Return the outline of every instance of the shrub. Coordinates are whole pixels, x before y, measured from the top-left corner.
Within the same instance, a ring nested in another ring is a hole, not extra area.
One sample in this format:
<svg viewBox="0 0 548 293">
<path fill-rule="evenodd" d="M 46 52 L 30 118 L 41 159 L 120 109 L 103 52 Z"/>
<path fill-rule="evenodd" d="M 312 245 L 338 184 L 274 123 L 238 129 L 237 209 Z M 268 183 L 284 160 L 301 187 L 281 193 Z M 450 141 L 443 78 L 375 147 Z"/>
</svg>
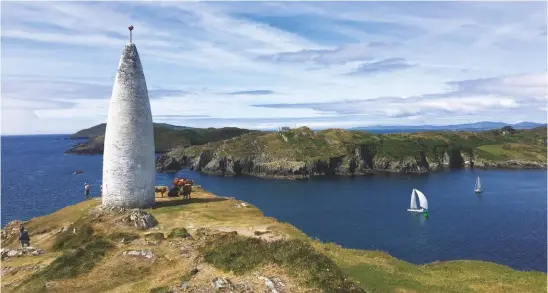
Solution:
<svg viewBox="0 0 548 293">
<path fill-rule="evenodd" d="M 174 228 L 168 236 L 168 238 L 187 238 L 191 236 L 186 229 L 187 228 Z"/>
</svg>

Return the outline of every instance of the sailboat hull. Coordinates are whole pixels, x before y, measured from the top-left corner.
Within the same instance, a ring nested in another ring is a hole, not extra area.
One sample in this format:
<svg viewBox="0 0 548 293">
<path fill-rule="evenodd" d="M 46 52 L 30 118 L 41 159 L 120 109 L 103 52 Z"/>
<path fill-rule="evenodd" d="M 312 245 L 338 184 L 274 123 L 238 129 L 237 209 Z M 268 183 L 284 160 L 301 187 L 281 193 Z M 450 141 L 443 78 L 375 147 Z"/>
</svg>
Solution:
<svg viewBox="0 0 548 293">
<path fill-rule="evenodd" d="M 422 212 L 425 210 L 422 208 L 420 209 L 407 209 L 407 211 L 412 212 Z"/>
<path fill-rule="evenodd" d="M 482 190 L 480 189 L 475 189 L 474 192 L 477 193 L 482 193 Z"/>
</svg>

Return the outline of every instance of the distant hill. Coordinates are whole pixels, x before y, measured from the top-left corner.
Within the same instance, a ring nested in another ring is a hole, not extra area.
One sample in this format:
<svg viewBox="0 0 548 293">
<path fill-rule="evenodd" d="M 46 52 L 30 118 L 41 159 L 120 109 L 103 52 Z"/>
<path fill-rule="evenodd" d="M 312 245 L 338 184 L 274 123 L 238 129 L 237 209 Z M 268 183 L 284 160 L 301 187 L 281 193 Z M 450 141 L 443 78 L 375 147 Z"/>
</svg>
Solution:
<svg viewBox="0 0 548 293">
<path fill-rule="evenodd" d="M 362 130 L 383 133 L 400 133 L 426 131 L 482 131 L 495 129 L 499 129 L 505 126 L 510 126 L 516 129 L 531 129 L 537 127 L 546 126 L 547 124 L 536 123 L 532 122 L 522 122 L 515 124 L 511 124 L 500 122 L 483 121 L 481 122 L 462 124 L 446 125 L 442 126 L 432 125 L 406 126 L 398 125 L 391 126 L 387 125 L 380 125 L 357 127 L 348 128 L 351 130 Z"/>
<path fill-rule="evenodd" d="M 101 124 L 85 129 L 79 131 L 75 133 L 70 136 L 71 139 L 81 139 L 92 138 L 97 136 L 104 135 L 106 128 L 106 123 L 101 123 Z"/>
<path fill-rule="evenodd" d="M 158 153 L 166 152 L 175 147 L 197 145 L 204 144 L 221 140 L 228 139 L 248 133 L 257 131 L 232 127 L 216 128 L 194 128 L 182 126 L 178 126 L 162 123 L 154 123 L 154 131 L 156 151 Z M 93 127 L 79 131 L 69 137 L 77 139 L 88 138 L 88 140 L 76 145 L 65 152 L 69 154 L 102 154 L 104 150 L 104 135 L 106 128 L 106 124 L 102 123 Z"/>
</svg>

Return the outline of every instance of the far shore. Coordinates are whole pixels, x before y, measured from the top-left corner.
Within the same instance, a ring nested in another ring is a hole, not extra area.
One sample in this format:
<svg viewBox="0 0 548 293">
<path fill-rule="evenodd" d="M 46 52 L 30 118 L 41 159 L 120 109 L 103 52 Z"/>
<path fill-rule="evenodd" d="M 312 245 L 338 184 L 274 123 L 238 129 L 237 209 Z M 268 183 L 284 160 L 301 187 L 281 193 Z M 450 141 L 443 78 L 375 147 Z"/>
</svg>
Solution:
<svg viewBox="0 0 548 293">
<path fill-rule="evenodd" d="M 489 167 L 472 167 L 467 165 L 461 168 L 445 168 L 437 170 L 422 172 L 408 172 L 408 173 L 384 171 L 380 170 L 363 173 L 345 174 L 324 174 L 302 175 L 273 175 L 256 173 L 236 174 L 224 174 L 220 172 L 200 171 L 196 171 L 188 168 L 184 168 L 176 171 L 172 170 L 166 171 L 157 171 L 157 173 L 174 174 L 183 171 L 190 171 L 206 175 L 225 177 L 254 177 L 269 180 L 267 179 L 284 180 L 306 180 L 314 178 L 359 177 L 388 176 L 424 176 L 433 173 L 450 172 L 464 169 L 468 170 L 472 170 L 476 169 L 485 171 L 490 170 L 505 170 L 510 171 L 533 170 L 548 170 L 547 166 L 540 167 L 526 166 Z"/>
</svg>

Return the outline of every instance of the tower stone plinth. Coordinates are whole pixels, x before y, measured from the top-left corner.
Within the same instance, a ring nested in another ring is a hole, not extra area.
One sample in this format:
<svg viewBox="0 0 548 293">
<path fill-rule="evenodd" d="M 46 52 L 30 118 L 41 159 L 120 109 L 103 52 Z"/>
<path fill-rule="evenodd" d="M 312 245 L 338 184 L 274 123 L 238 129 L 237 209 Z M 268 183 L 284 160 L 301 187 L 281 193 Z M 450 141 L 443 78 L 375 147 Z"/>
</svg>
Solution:
<svg viewBox="0 0 548 293">
<path fill-rule="evenodd" d="M 103 207 L 146 208 L 155 205 L 155 148 L 151 110 L 147 87 L 141 62 L 135 44 L 131 43 L 125 46 L 116 75 L 109 107 L 104 144 L 103 171 L 103 183 L 102 203 Z"/>
</svg>

